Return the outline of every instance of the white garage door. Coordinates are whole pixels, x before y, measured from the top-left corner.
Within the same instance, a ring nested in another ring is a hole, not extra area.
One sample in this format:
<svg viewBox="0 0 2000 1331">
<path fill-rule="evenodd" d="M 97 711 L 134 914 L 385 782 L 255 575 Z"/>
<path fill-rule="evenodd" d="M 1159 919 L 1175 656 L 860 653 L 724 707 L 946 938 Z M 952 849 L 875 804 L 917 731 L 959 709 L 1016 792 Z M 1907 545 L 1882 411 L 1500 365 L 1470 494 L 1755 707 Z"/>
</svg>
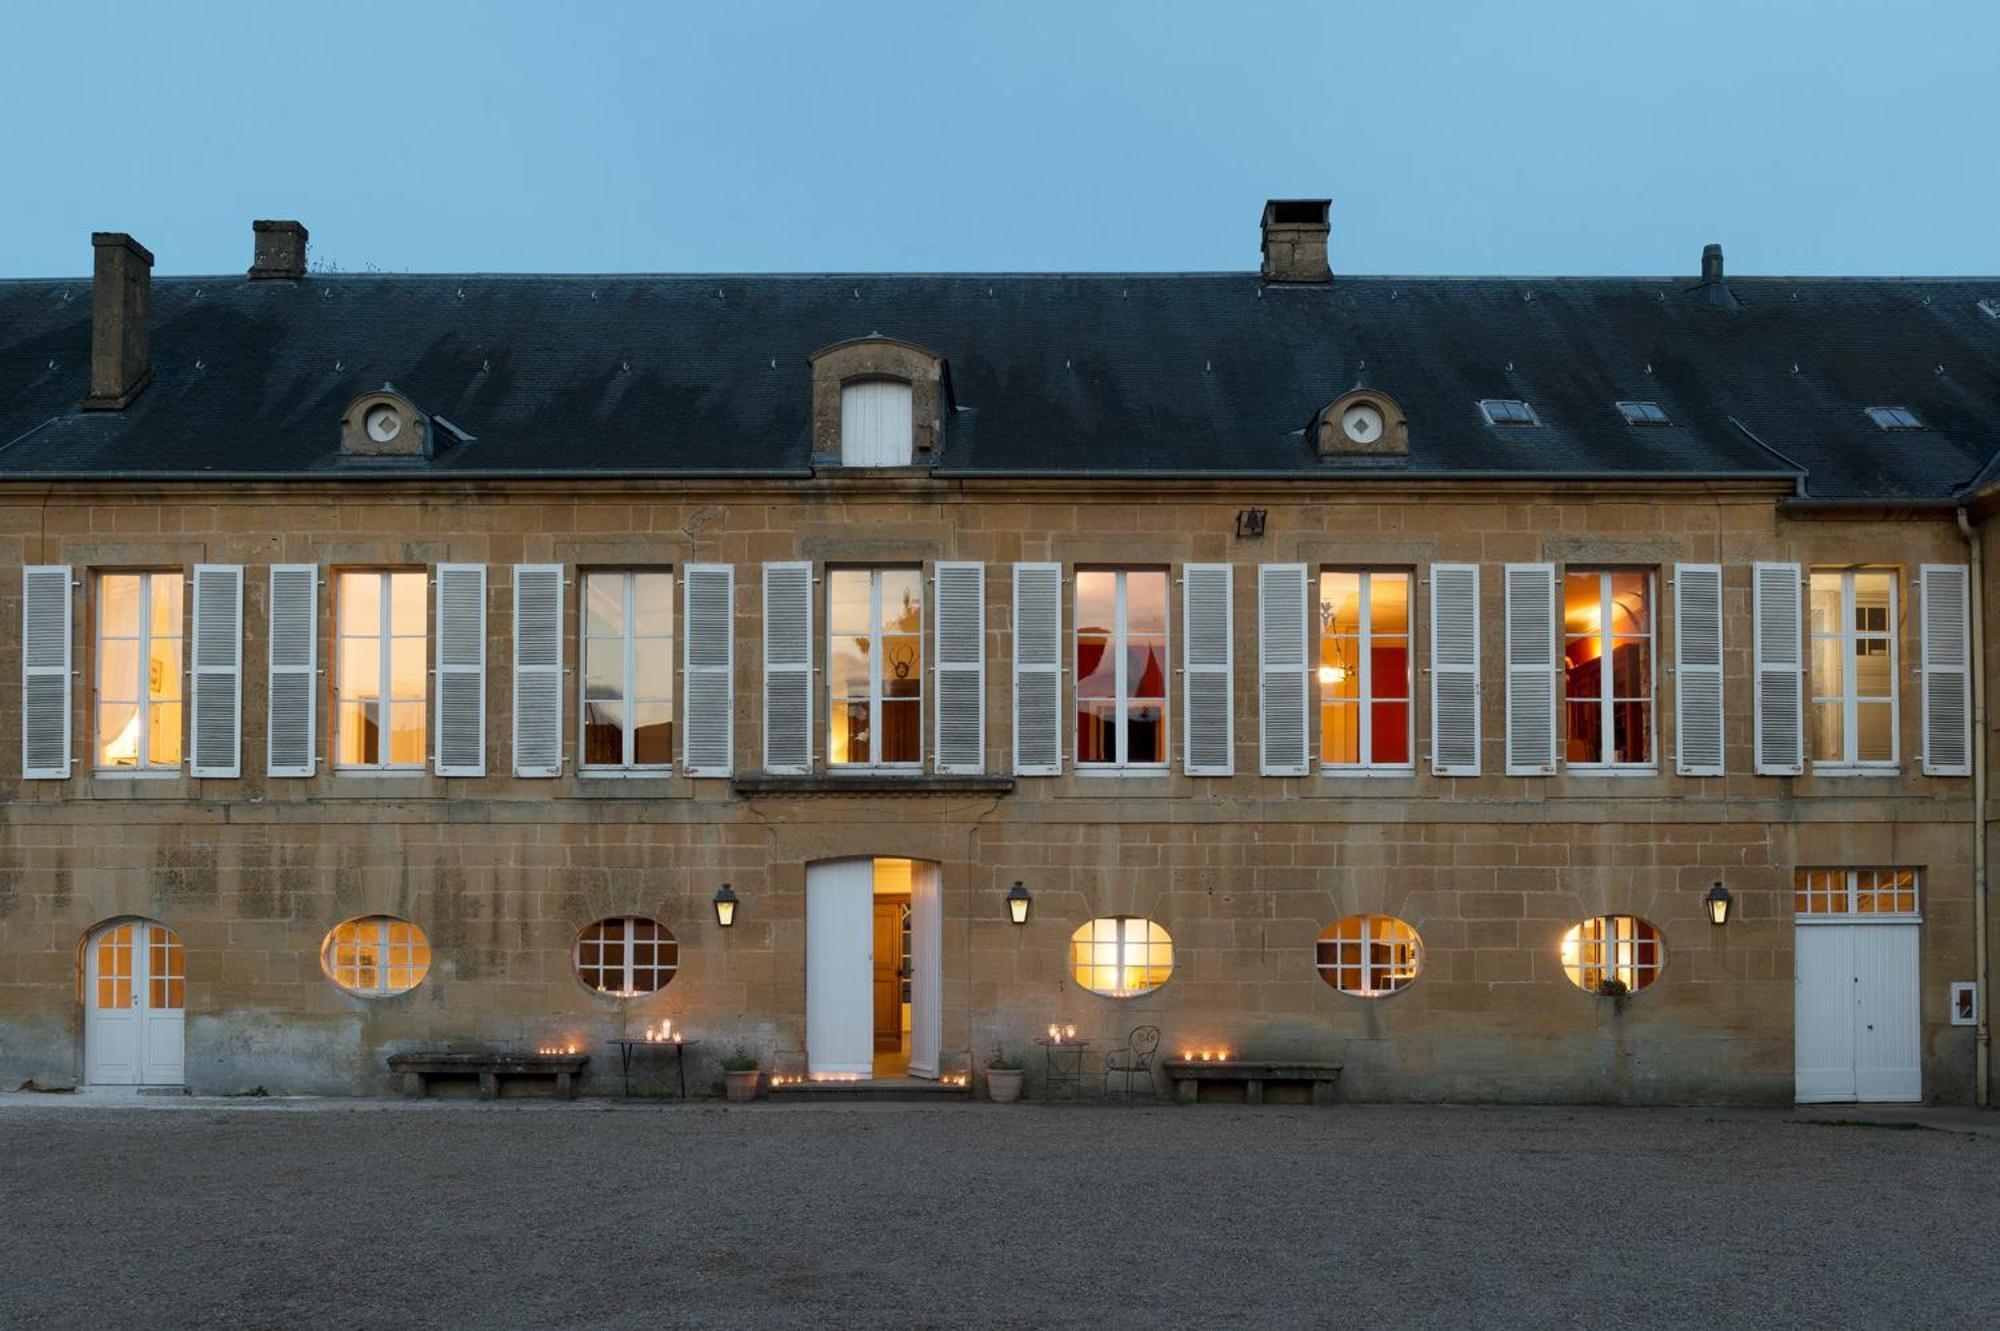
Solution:
<svg viewBox="0 0 2000 1331">
<path fill-rule="evenodd" d="M 1800 872 L 1795 948 L 1795 1097 L 1798 1102 L 1914 1102 L 1922 1100 L 1919 952 L 1920 939 L 1914 870 L 1814 870 Z"/>
</svg>

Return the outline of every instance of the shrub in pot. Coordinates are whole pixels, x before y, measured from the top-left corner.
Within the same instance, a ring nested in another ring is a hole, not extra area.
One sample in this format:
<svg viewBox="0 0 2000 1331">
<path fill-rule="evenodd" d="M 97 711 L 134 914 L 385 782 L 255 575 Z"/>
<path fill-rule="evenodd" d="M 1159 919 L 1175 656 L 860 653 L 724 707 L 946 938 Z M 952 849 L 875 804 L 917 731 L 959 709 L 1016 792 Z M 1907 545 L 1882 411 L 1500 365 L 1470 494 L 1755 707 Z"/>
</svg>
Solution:
<svg viewBox="0 0 2000 1331">
<path fill-rule="evenodd" d="M 1011 1103 L 1017 1101 L 1021 1093 L 1025 1072 L 1025 1062 L 1018 1056 L 1002 1051 L 994 1055 L 987 1067 L 987 1087 L 990 1099 L 996 1103 Z"/>
<path fill-rule="evenodd" d="M 739 1046 L 732 1055 L 726 1057 L 722 1060 L 727 1100 L 734 1102 L 749 1102 L 756 1098 L 759 1082 L 758 1061 Z"/>
</svg>

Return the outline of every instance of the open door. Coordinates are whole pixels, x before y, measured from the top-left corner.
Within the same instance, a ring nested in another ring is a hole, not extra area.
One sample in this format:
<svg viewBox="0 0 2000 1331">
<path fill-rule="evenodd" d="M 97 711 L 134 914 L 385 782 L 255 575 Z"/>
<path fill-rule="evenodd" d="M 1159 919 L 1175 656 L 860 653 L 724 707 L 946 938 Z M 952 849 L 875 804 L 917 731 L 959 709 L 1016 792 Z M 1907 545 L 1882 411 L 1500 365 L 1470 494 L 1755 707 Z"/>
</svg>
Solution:
<svg viewBox="0 0 2000 1331">
<path fill-rule="evenodd" d="M 941 1033 L 941 895 L 938 865 L 919 861 L 913 865 L 911 884 L 910 945 L 911 959 L 911 1037 L 909 1074 L 916 1078 L 935 1079 L 939 1076 Z"/>
<path fill-rule="evenodd" d="M 806 891 L 807 957 L 806 961 L 808 1074 L 815 1078 L 869 1078 L 873 1071 L 873 863 L 869 858 L 808 864 Z"/>
</svg>

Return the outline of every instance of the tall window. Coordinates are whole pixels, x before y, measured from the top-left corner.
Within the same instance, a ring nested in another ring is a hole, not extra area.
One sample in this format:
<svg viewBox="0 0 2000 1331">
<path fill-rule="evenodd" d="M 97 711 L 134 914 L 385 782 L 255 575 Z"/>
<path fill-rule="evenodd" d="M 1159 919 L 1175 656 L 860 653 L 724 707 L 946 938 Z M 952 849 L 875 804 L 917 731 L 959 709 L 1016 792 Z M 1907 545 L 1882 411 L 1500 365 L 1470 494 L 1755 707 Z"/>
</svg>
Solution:
<svg viewBox="0 0 2000 1331">
<path fill-rule="evenodd" d="M 586 928 L 576 941 L 574 959 L 577 975 L 591 989 L 618 997 L 630 997 L 657 991 L 672 981 L 678 969 L 678 945 L 672 933 L 659 922 L 641 917 L 618 917 L 602 920 Z"/>
<path fill-rule="evenodd" d="M 1813 760 L 1831 766 L 1892 766 L 1896 761 L 1897 735 L 1894 625 L 1896 621 L 1895 575 L 1887 570 L 1851 570 L 1813 571 L 1810 581 L 1812 647 L 1811 668 L 1814 719 Z"/>
<path fill-rule="evenodd" d="M 1167 762 L 1168 574 L 1164 571 L 1079 571 L 1076 576 L 1076 763 L 1100 768 L 1162 766 Z"/>
<path fill-rule="evenodd" d="M 173 770 L 182 760 L 182 634 L 183 574 L 165 571 L 100 575 L 97 581 L 98 637 L 96 656 L 96 707 L 97 767 L 110 770 Z"/>
<path fill-rule="evenodd" d="M 828 572 L 828 624 L 829 762 L 836 766 L 916 765 L 921 761 L 923 693 L 922 620 L 923 579 L 921 569 L 835 569 Z"/>
<path fill-rule="evenodd" d="M 1404 572 L 1324 571 L 1320 574 L 1318 607 L 1321 728 L 1321 763 L 1328 767 L 1408 769 L 1412 764 L 1411 662 L 1409 633 L 1410 575 Z"/>
<path fill-rule="evenodd" d="M 1628 993 L 1647 987 L 1657 979 L 1663 964 L 1663 944 L 1658 930 L 1650 922 L 1626 914 L 1588 918 L 1566 931 L 1561 944 L 1561 962 L 1567 978 L 1581 989 L 1602 994 L 1619 986 Z"/>
<path fill-rule="evenodd" d="M 339 574 L 336 598 L 338 625 L 335 702 L 336 763 L 347 768 L 418 768 L 425 762 L 427 696 L 427 575 L 422 572 L 353 571 Z"/>
<path fill-rule="evenodd" d="M 589 572 L 584 575 L 584 675 L 581 730 L 585 768 L 664 768 L 671 762 L 674 691 L 673 577 L 669 572 Z"/>
<path fill-rule="evenodd" d="M 339 987 L 360 996 L 377 997 L 403 993 L 418 986 L 427 975 L 431 962 L 431 947 L 423 930 L 412 922 L 390 916 L 372 916 L 343 922 L 328 933 L 322 947 L 322 964 L 327 976 Z"/>
<path fill-rule="evenodd" d="M 1071 938 L 1071 973 L 1076 982 L 1089 991 L 1112 997 L 1134 997 L 1163 986 L 1172 973 L 1174 962 L 1172 941 L 1166 930 L 1150 919 L 1128 916 L 1097 917 L 1076 929 Z"/>
<path fill-rule="evenodd" d="M 1652 575 L 1642 571 L 1572 571 L 1564 577 L 1564 643 L 1566 722 L 1565 761 L 1576 766 L 1650 766 L 1655 762 L 1652 742 L 1654 653 Z"/>
</svg>

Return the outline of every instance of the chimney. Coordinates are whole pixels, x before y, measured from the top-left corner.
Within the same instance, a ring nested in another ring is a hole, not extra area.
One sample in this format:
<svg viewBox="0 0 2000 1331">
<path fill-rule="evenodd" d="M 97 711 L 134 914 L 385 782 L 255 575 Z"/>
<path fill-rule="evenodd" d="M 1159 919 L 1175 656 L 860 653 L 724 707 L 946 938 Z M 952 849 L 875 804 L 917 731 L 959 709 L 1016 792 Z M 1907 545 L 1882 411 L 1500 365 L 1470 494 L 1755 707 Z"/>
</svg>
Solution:
<svg viewBox="0 0 2000 1331">
<path fill-rule="evenodd" d="M 305 275 L 308 233 L 306 228 L 295 220 L 255 220 L 253 224 L 254 245 L 253 264 L 247 273 L 251 280 L 274 279 L 299 279 Z"/>
<path fill-rule="evenodd" d="M 127 233 L 93 233 L 94 261 L 92 308 L 91 390 L 81 405 L 87 410 L 121 410 L 152 380 L 147 327 L 153 255 Z"/>
<path fill-rule="evenodd" d="M 1326 283 L 1331 277 L 1327 253 L 1330 199 L 1268 200 L 1262 216 L 1262 277 L 1269 282 L 1298 283 Z"/>
<path fill-rule="evenodd" d="M 1701 282 L 1706 283 L 1722 282 L 1724 276 L 1724 263 L 1722 247 L 1717 243 L 1711 243 L 1704 246 L 1701 259 Z"/>
</svg>

